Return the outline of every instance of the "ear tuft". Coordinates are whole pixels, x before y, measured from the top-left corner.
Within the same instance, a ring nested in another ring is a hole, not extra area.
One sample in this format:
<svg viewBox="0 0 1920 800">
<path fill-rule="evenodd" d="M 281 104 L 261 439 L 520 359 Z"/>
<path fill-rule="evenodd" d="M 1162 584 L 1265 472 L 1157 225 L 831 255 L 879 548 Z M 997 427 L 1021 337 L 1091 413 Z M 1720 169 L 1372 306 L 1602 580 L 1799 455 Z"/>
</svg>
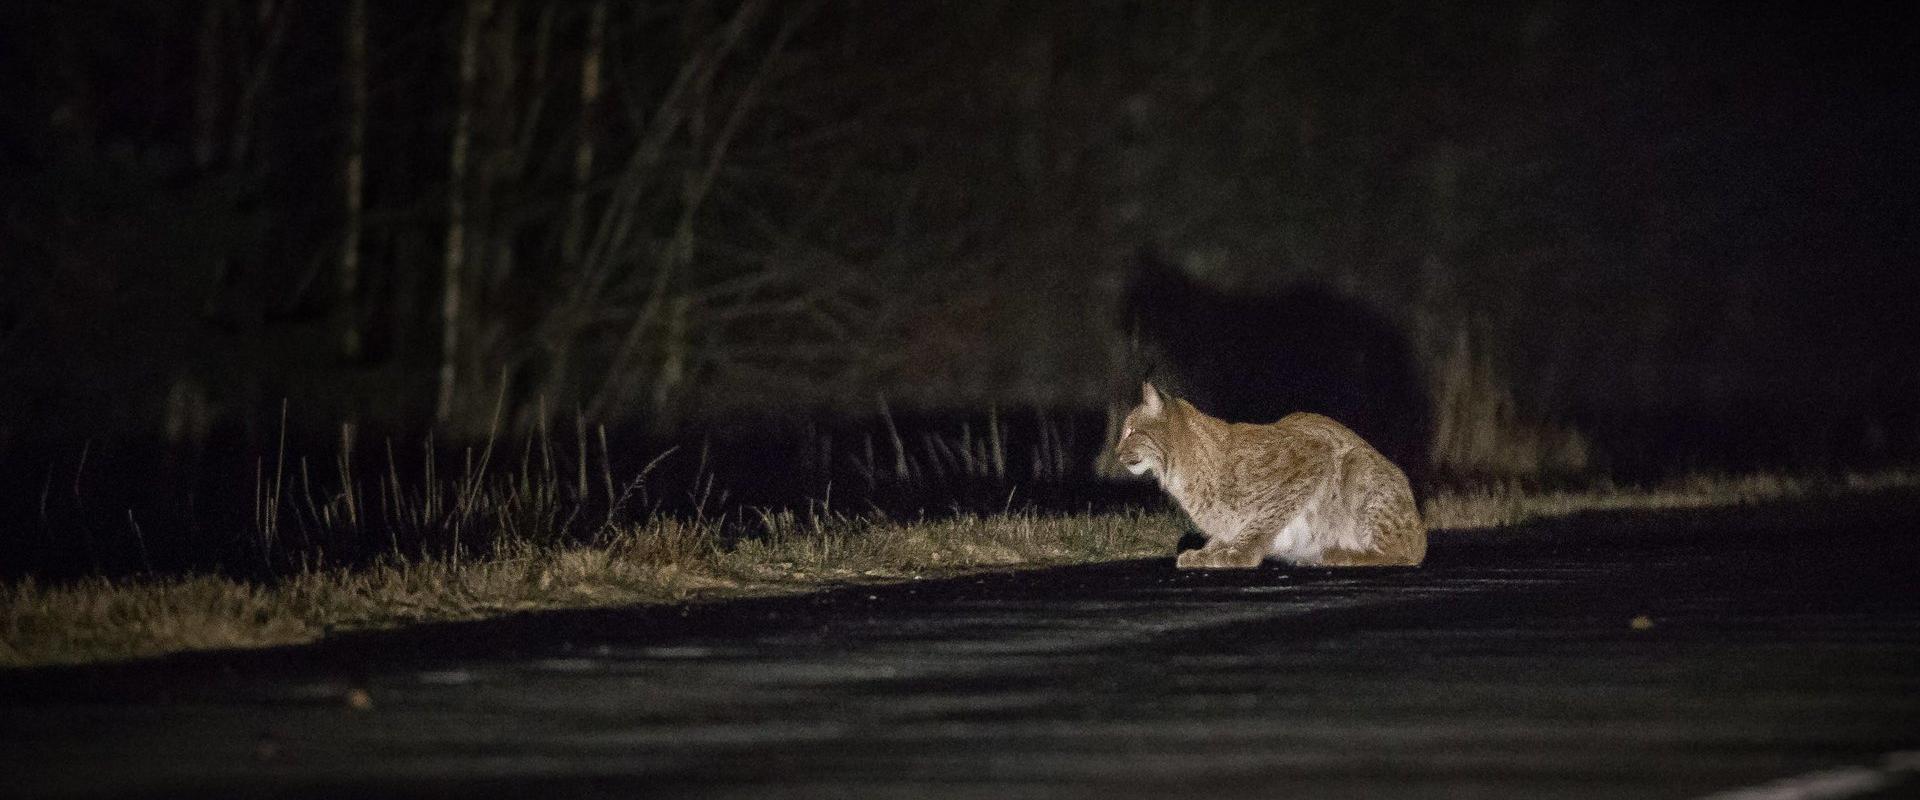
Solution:
<svg viewBox="0 0 1920 800">
<path fill-rule="evenodd" d="M 1163 400 L 1160 394 L 1150 382 L 1143 382 L 1142 386 L 1141 405 L 1149 414 L 1159 414 L 1163 407 Z"/>
</svg>

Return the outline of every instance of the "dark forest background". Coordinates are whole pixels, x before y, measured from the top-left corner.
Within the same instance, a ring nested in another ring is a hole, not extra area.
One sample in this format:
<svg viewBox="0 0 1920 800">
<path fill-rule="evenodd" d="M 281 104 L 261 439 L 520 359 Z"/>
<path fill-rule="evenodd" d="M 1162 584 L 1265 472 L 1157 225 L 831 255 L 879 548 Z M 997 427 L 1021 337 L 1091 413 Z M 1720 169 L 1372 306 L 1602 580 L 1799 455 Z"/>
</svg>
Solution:
<svg viewBox="0 0 1920 800">
<path fill-rule="evenodd" d="M 1830 467 L 1920 454 L 1920 359 L 1915 359 L 1915 34 L 1895 5 L 1342 2 L 614 2 L 282 0 L 16 2 L 0 35 L 0 449 L 125 436 L 181 444 L 228 436 L 269 450 L 281 424 L 323 433 L 340 425 L 456 437 L 599 424 L 661 436 L 730 418 L 822 419 L 1033 408 L 1100 415 L 1152 375 L 1218 413 L 1255 420 L 1304 406 L 1333 410 L 1416 466 L 1461 473 L 1580 473 L 1658 461 Z"/>
</svg>

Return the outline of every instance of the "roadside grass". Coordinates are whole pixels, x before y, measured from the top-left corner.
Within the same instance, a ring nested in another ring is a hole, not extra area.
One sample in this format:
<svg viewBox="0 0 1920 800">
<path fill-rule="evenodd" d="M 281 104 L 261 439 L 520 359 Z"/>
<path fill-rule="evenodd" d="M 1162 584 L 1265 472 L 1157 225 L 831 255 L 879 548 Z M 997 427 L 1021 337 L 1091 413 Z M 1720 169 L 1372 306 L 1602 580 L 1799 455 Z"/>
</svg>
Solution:
<svg viewBox="0 0 1920 800">
<path fill-rule="evenodd" d="M 1022 568 L 1152 556 L 1166 553 L 1181 534 L 1180 521 L 1172 513 L 1129 512 L 1064 516 L 1004 514 L 907 523 L 861 518 L 768 514 L 766 535 L 725 545 L 717 524 L 663 519 L 611 531 L 593 544 L 547 545 L 505 540 L 488 556 L 392 559 L 361 569 L 302 570 L 269 585 L 214 576 L 157 579 L 88 579 L 64 585 L 43 585 L 30 579 L 0 586 L 0 666 L 25 666 L 137 658 L 187 650 L 286 645 L 313 642 L 333 632 L 387 628 L 422 622 L 470 620 L 523 611 L 610 606 L 800 592 L 836 584 L 913 580 L 987 569 Z"/>
<path fill-rule="evenodd" d="M 838 584 L 894 582 L 992 569 L 1028 568 L 1168 555 L 1186 527 L 1172 511 L 1128 511 L 1066 515 L 1000 513 L 907 522 L 824 513 L 763 512 L 758 516 L 759 535 L 729 540 L 718 522 L 657 517 L 635 525 L 610 521 L 584 543 L 532 538 L 482 499 L 493 494 L 468 488 L 461 496 L 474 507 L 467 521 L 493 517 L 492 546 L 477 550 L 456 547 L 443 556 L 390 556 L 360 568 L 302 568 L 270 584 L 210 575 L 170 578 L 89 579 L 55 585 L 29 579 L 0 585 L 0 666 L 29 666 L 138 658 L 188 650 L 288 645 L 315 641 L 335 632 L 387 628 L 425 622 L 480 619 L 514 612 L 668 602 L 800 592 Z M 1593 511 L 1721 507 L 1798 498 L 1920 486 L 1920 470 L 1846 474 L 1825 478 L 1778 475 L 1699 475 L 1652 487 L 1601 486 L 1583 491 L 1530 491 L 1514 481 L 1452 491 L 1429 498 L 1422 509 L 1431 530 L 1511 527 L 1540 519 Z"/>
<path fill-rule="evenodd" d="M 1849 472 L 1826 476 L 1773 473 L 1730 474 L 1724 473 L 1697 473 L 1652 486 L 1618 485 L 1604 481 L 1589 488 L 1570 490 L 1530 490 L 1518 481 L 1494 482 L 1437 494 L 1422 503 L 1422 516 L 1430 530 L 1506 527 L 1593 511 L 1660 510 L 1727 507 L 1811 497 L 1861 493 L 1920 487 L 1920 469 L 1890 469 L 1867 472 Z"/>
</svg>

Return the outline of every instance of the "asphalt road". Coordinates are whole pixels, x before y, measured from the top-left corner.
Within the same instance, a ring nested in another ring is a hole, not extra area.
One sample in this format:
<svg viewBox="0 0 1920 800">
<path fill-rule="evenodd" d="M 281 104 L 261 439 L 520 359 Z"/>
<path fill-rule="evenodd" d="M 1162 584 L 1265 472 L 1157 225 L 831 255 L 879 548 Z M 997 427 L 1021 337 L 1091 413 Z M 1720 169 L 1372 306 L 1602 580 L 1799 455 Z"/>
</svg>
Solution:
<svg viewBox="0 0 1920 800">
<path fill-rule="evenodd" d="M 1166 559 L 841 590 L 803 597 L 546 615 L 345 638 L 319 647 L 213 654 L 99 668 L 0 673 L 0 794 L 981 797 L 1692 797 L 1739 790 L 1745 798 L 1920 797 L 1920 533 L 1920 499 L 1908 494 L 1726 511 L 1587 516 L 1518 530 L 1435 535 L 1428 565 L 1414 570 L 1181 573 Z"/>
</svg>

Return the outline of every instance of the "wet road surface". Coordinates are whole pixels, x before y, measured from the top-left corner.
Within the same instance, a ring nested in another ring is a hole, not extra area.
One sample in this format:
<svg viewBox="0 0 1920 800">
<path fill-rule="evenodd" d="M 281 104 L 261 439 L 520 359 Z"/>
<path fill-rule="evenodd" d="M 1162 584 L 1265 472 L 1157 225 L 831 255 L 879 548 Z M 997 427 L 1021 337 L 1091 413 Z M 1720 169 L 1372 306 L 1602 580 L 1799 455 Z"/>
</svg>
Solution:
<svg viewBox="0 0 1920 800">
<path fill-rule="evenodd" d="M 0 674 L 0 795 L 266 795 L 1076 797 L 1697 797 L 1920 797 L 1920 534 L 1920 499 L 1908 494 L 1724 511 L 1591 515 L 1514 530 L 1435 534 L 1428 565 L 1414 570 L 1336 571 L 1271 567 L 1243 573 L 1176 572 L 1165 559 L 830 591 L 814 596 L 542 615 L 343 638 L 318 647 L 194 655 L 141 664 Z"/>
</svg>

